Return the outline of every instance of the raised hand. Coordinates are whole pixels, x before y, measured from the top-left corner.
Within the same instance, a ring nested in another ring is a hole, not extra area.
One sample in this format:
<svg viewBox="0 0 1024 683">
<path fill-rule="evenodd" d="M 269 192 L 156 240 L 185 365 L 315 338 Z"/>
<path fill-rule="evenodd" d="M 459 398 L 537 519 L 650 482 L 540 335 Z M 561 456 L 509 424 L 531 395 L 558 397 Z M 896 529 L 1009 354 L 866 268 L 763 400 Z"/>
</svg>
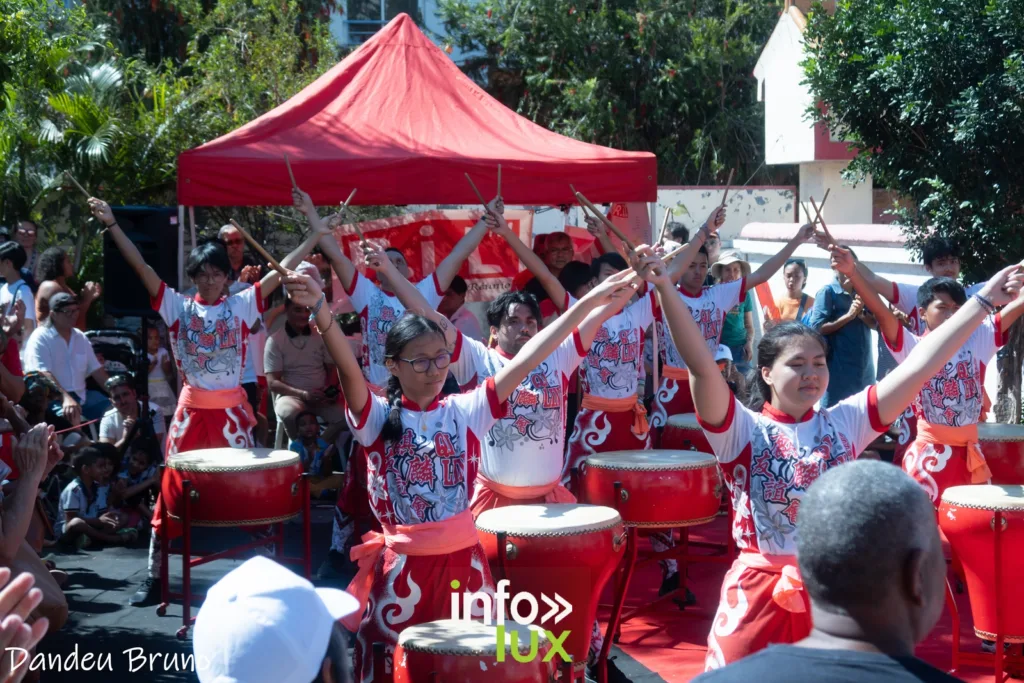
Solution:
<svg viewBox="0 0 1024 683">
<path fill-rule="evenodd" d="M 238 278 L 239 281 L 244 283 L 253 284 L 260 280 L 260 266 L 250 265 L 242 268 Z"/>
<path fill-rule="evenodd" d="M 102 286 L 98 283 L 90 281 L 85 283 L 83 289 L 83 293 L 86 298 L 94 300 L 98 299 L 102 293 Z"/>
<path fill-rule="evenodd" d="M 94 197 L 90 197 L 87 202 L 94 217 L 105 225 L 110 226 L 116 222 L 109 204 L 103 200 Z"/>
<path fill-rule="evenodd" d="M 801 241 L 808 241 L 815 237 L 815 229 L 813 225 L 808 223 L 801 226 L 797 234 L 797 239 Z"/>
<path fill-rule="evenodd" d="M 47 463 L 47 451 L 49 432 L 46 423 L 41 423 L 34 426 L 18 440 L 14 448 L 13 458 L 18 469 L 24 479 L 38 482 L 41 478 Z"/>
<path fill-rule="evenodd" d="M 19 328 L 23 325 L 26 311 L 26 306 L 23 300 L 19 298 L 16 301 L 14 307 L 14 313 L 17 320 L 17 324 Z"/>
<path fill-rule="evenodd" d="M 596 238 L 607 235 L 607 227 L 596 217 L 587 213 L 585 218 L 586 228 L 588 232 Z"/>
<path fill-rule="evenodd" d="M 312 213 L 316 213 L 316 209 L 311 199 L 309 194 L 296 187 L 295 186 L 292 190 L 293 203 L 295 208 L 308 216 Z"/>
<path fill-rule="evenodd" d="M 983 297 L 996 306 L 1004 305 L 1016 299 L 1020 292 L 1024 278 L 1021 264 L 1015 264 L 999 271 L 988 281 L 979 293 Z"/>
<path fill-rule="evenodd" d="M 639 278 L 633 270 L 627 269 L 609 277 L 603 282 L 592 289 L 583 298 L 588 299 L 598 305 L 603 305 L 629 299 L 637 291 Z"/>
<path fill-rule="evenodd" d="M 341 211 L 330 215 L 323 221 L 328 230 L 332 231 L 342 226 L 344 222 L 344 216 Z"/>
<path fill-rule="evenodd" d="M 309 276 L 292 271 L 288 271 L 288 277 L 284 279 L 284 284 L 292 301 L 306 307 L 313 307 L 322 298 L 322 291 L 319 285 Z"/>
<path fill-rule="evenodd" d="M 850 250 L 836 245 L 832 245 L 830 250 L 831 256 L 830 260 L 831 266 L 836 271 L 846 275 L 851 275 L 856 268 L 856 262 Z"/>
<path fill-rule="evenodd" d="M 726 209 L 722 205 L 713 210 L 704 224 L 704 227 L 711 233 L 715 232 L 723 226 L 724 224 L 726 216 Z"/>
<path fill-rule="evenodd" d="M 390 274 L 395 268 L 387 253 L 383 247 L 375 242 L 365 241 L 360 243 L 367 265 L 375 270 Z"/>
<path fill-rule="evenodd" d="M 502 213 L 491 212 L 489 211 L 484 215 L 484 219 L 487 225 L 489 231 L 499 235 L 510 229 Z"/>
<path fill-rule="evenodd" d="M 22 680 L 29 669 L 26 653 L 34 648 L 46 633 L 48 628 L 48 619 L 39 617 L 31 626 L 25 623 L 29 615 L 43 600 L 42 590 L 33 587 L 35 580 L 30 573 L 22 573 L 11 581 L 11 571 L 7 568 L 0 568 L 0 585 L 7 585 L 0 593 L 0 647 L 5 655 L 0 660 L 0 680 L 4 683 L 17 683 Z M 16 653 L 22 653 L 19 657 Z"/>
<path fill-rule="evenodd" d="M 864 302 L 862 298 L 858 295 L 853 298 L 851 306 L 847 314 L 852 318 L 859 317 L 864 309 Z"/>
<path fill-rule="evenodd" d="M 504 204 L 502 196 L 495 196 L 486 206 L 487 212 L 491 214 L 502 215 L 504 212 Z"/>
</svg>

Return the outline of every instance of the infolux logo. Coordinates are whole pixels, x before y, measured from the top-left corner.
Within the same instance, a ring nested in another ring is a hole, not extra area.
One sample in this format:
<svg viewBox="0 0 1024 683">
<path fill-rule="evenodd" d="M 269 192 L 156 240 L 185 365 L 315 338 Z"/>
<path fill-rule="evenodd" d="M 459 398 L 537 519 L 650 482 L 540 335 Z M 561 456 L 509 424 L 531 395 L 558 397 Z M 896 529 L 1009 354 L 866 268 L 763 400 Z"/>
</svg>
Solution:
<svg viewBox="0 0 1024 683">
<path fill-rule="evenodd" d="M 499 581 L 494 595 L 483 592 L 453 592 L 451 596 L 451 611 L 453 619 L 471 621 L 474 607 L 478 605 L 483 613 L 483 624 L 492 625 L 491 613 L 497 613 L 497 662 L 505 662 L 506 650 L 506 631 L 504 627 L 506 610 L 514 622 L 526 626 L 534 624 L 538 619 L 541 607 L 534 595 L 526 592 L 519 592 L 513 595 L 508 592 L 509 581 L 505 579 Z M 556 593 L 553 600 L 542 592 L 539 597 L 548 611 L 540 618 L 541 623 L 553 619 L 556 625 L 572 613 L 572 605 Z M 512 630 L 509 634 L 511 655 L 518 662 L 524 663 L 536 659 L 538 652 L 538 634 L 536 630 L 530 629 L 530 650 L 524 654 L 519 651 L 517 630 Z M 544 628 L 544 632 L 552 647 L 543 657 L 543 662 L 550 662 L 557 653 L 562 657 L 562 661 L 569 661 L 570 657 L 562 645 L 572 631 L 562 631 L 558 636 Z M 451 580 L 452 591 L 458 591 L 462 584 L 457 580 Z"/>
</svg>

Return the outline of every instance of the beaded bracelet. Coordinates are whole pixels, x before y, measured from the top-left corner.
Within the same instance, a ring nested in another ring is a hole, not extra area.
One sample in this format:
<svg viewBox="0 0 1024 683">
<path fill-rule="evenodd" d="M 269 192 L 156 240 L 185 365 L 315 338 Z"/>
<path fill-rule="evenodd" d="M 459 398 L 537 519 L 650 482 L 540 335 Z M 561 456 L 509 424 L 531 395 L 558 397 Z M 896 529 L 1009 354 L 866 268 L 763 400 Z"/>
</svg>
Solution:
<svg viewBox="0 0 1024 683">
<path fill-rule="evenodd" d="M 310 317 L 312 321 L 315 317 L 321 309 L 324 303 L 326 298 L 322 292 L 321 296 L 316 303 L 310 310 Z"/>
<path fill-rule="evenodd" d="M 986 298 L 977 293 L 972 296 L 979 302 L 979 303 L 989 314 L 993 314 L 996 312 L 996 308 L 992 302 Z"/>
</svg>

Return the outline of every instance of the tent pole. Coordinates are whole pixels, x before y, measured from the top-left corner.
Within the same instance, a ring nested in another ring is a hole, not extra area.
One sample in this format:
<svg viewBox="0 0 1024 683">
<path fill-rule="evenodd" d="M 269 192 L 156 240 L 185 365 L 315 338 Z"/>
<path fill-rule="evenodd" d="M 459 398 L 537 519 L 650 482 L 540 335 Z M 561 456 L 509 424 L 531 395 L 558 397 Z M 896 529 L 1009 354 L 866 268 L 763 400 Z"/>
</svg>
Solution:
<svg viewBox="0 0 1024 683">
<path fill-rule="evenodd" d="M 190 246 L 191 250 L 195 248 L 197 243 L 195 221 L 194 207 L 189 205 L 189 213 L 190 235 L 191 241 Z"/>
<path fill-rule="evenodd" d="M 174 289 L 180 290 L 182 282 L 184 278 L 184 241 L 185 219 L 185 206 L 178 204 L 178 233 L 177 237 L 178 265 L 178 281 Z"/>
</svg>

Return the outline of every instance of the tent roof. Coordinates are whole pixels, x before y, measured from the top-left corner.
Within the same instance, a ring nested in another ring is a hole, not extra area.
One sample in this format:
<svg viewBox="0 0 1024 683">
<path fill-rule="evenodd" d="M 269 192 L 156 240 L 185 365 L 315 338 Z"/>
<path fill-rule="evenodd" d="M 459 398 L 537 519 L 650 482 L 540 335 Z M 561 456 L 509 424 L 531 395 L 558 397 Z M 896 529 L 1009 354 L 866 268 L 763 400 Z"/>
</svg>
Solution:
<svg viewBox="0 0 1024 683">
<path fill-rule="evenodd" d="M 287 153 L 299 185 L 320 205 L 337 204 L 358 188 L 353 204 L 469 204 L 478 202 L 463 174 L 468 173 L 488 200 L 496 191 L 497 164 L 502 163 L 502 194 L 507 204 L 549 204 L 572 203 L 569 182 L 594 202 L 656 200 L 656 159 L 651 153 L 619 151 L 564 137 L 519 116 L 482 90 L 436 45 L 425 36 L 407 14 L 400 14 L 366 43 L 287 102 L 233 132 L 180 155 L 178 162 L 178 202 L 187 205 L 291 205 L 290 183 L 283 157 Z"/>
</svg>

